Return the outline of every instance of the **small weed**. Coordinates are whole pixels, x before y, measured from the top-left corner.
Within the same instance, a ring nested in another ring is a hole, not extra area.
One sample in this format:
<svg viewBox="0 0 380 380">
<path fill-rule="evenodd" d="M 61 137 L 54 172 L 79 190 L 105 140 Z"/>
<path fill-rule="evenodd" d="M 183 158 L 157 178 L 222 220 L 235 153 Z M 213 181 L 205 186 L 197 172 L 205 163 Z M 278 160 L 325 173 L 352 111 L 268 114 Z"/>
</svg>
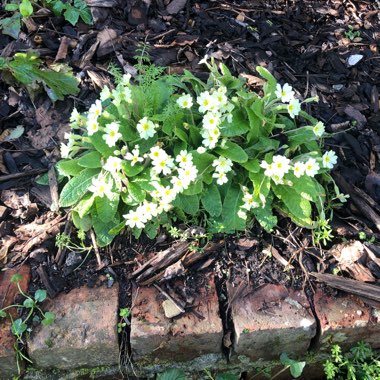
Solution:
<svg viewBox="0 0 380 380">
<path fill-rule="evenodd" d="M 23 354 L 21 347 L 25 344 L 24 337 L 24 333 L 32 331 L 30 327 L 28 328 L 27 322 L 31 320 L 35 323 L 40 323 L 44 326 L 51 325 L 55 319 L 55 314 L 49 311 L 43 312 L 39 305 L 46 299 L 47 295 L 46 290 L 38 289 L 35 293 L 33 298 L 23 292 L 20 286 L 20 282 L 22 279 L 22 275 L 16 274 L 11 277 L 11 282 L 16 284 L 19 292 L 24 298 L 23 304 L 12 304 L 0 310 L 0 318 L 8 318 L 12 321 L 11 328 L 12 334 L 16 337 L 16 341 L 14 347 L 16 353 L 17 367 L 20 374 L 20 361 L 23 359 L 31 363 L 30 359 Z M 6 311 L 12 308 L 26 310 L 28 315 L 24 318 L 19 318 L 14 320 L 11 314 Z"/>
<path fill-rule="evenodd" d="M 356 38 L 361 36 L 360 31 L 356 30 L 350 25 L 347 27 L 349 28 L 347 32 L 346 30 L 344 33 L 344 36 L 350 40 L 351 41 L 352 41 Z"/>
<path fill-rule="evenodd" d="M 347 353 L 343 353 L 340 346 L 336 344 L 332 346 L 330 358 L 324 363 L 324 370 L 327 380 L 338 380 L 342 379 L 355 380 L 380 379 L 380 360 L 379 356 L 376 356 L 369 345 L 364 342 L 360 342 Z"/>
<path fill-rule="evenodd" d="M 121 333 L 124 327 L 129 323 L 128 319 L 130 315 L 130 309 L 128 308 L 121 308 L 119 311 L 119 315 L 120 319 L 117 325 L 118 331 L 118 333 Z"/>
</svg>

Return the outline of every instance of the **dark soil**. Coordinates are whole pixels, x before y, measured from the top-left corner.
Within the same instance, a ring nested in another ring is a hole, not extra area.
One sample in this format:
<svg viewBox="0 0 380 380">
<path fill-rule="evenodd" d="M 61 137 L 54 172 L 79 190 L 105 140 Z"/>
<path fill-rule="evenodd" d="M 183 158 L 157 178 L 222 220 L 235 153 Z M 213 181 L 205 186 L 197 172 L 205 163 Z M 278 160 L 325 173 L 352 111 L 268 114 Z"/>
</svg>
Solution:
<svg viewBox="0 0 380 380">
<path fill-rule="evenodd" d="M 31 264 L 33 271 L 31 290 L 49 285 L 51 297 L 84 284 L 94 286 L 100 280 L 111 286 L 114 279 L 121 284 L 121 307 L 131 307 L 129 274 L 147 259 L 150 253 L 167 248 L 173 242 L 162 234 L 158 241 L 150 241 L 145 238 L 135 241 L 124 235 L 117 238 L 110 247 L 101 252 L 104 266 L 100 271 L 92 252 L 78 270 L 66 251 L 60 264 L 55 261 L 57 250 L 54 244 L 54 235 L 65 228 L 65 219 L 59 220 L 54 228 L 27 252 L 20 250 L 13 231 L 23 225 L 43 225 L 51 220 L 51 196 L 48 188 L 36 184 L 34 174 L 15 179 L 7 175 L 49 169 L 59 158 L 59 145 L 68 129 L 68 119 L 74 105 L 82 112 L 97 98 L 100 88 L 113 80 L 107 69 L 110 62 L 131 73 L 143 45 L 147 47 L 153 63 L 166 66 L 169 72 L 181 73 L 185 68 L 204 78 L 207 74 L 204 67 L 198 63 L 207 54 L 223 62 L 237 75 L 243 75 L 253 89 L 260 90 L 260 79 L 255 69 L 258 64 L 267 67 L 281 83 L 291 83 L 300 98 L 319 95 L 319 103 L 308 104 L 310 114 L 326 123 L 328 132 L 336 133 L 326 141 L 326 146 L 336 151 L 340 159 L 333 175 L 339 185 L 352 196 L 345 207 L 335 211 L 332 223 L 336 242 L 346 239 L 373 238 L 376 246 L 379 236 L 380 176 L 379 172 L 380 132 L 379 90 L 380 86 L 380 1 L 329 0 L 325 1 L 304 0 L 250 1 L 178 1 L 106 0 L 107 7 L 91 7 L 95 25 L 90 27 L 80 23 L 74 28 L 60 17 L 35 15 L 32 20 L 40 26 L 35 30 L 24 28 L 18 40 L 0 34 L 0 55 L 5 57 L 31 49 L 36 50 L 48 65 L 57 58 L 70 65 L 81 80 L 79 95 L 53 104 L 44 93 L 38 94 L 33 101 L 16 82 L 12 86 L 0 81 L 0 132 L 21 125 L 25 127 L 23 135 L 12 142 L 0 142 L 0 183 L 2 212 L 0 216 L 0 237 L 10 248 L 0 262 L 0 266 L 13 266 L 25 261 Z M 329 247 L 313 248 L 310 233 L 282 218 L 277 231 L 271 235 L 256 227 L 245 236 L 225 237 L 225 247 L 205 263 L 201 262 L 181 277 L 186 289 L 192 291 L 196 273 L 214 272 L 222 295 L 226 280 L 244 278 L 255 287 L 267 283 L 278 283 L 297 288 L 316 286 L 308 276 L 308 272 L 332 270 L 336 264 L 327 252 Z M 363 56 L 359 62 L 350 66 L 347 61 L 355 53 Z M 67 54 L 57 56 L 60 46 L 69 41 Z M 371 217 L 363 203 L 370 207 L 376 215 Z M 379 271 L 373 270 L 374 276 L 379 281 Z M 357 34 L 350 39 L 350 28 Z M 0 17 L 5 17 L 5 12 L 0 11 Z M 45 273 L 45 279 L 41 278 L 41 271 Z"/>
</svg>

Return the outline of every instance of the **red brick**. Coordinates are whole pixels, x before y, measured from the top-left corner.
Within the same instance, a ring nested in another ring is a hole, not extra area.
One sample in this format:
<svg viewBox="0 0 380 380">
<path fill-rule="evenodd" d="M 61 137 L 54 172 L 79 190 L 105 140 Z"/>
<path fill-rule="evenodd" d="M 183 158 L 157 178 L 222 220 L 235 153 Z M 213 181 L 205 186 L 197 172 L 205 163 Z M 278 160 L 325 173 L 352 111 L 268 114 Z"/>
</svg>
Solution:
<svg viewBox="0 0 380 380">
<path fill-rule="evenodd" d="M 17 368 L 15 352 L 14 350 L 15 338 L 11 333 L 10 329 L 11 327 L 11 323 L 9 319 L 0 319 L 0 378 L 3 379 L 11 378 L 13 374 L 17 374 Z M 30 269 L 28 265 L 24 265 L 19 268 L 10 269 L 0 273 L 0 309 L 15 303 L 19 292 L 16 284 L 10 282 L 12 276 L 18 273 L 24 276 L 20 282 L 20 286 L 23 292 L 26 292 L 30 281 Z M 18 318 L 16 309 L 8 309 L 7 312 L 11 313 L 13 319 Z"/>
<path fill-rule="evenodd" d="M 211 279 L 208 286 L 199 289 L 199 293 L 194 303 L 193 310 L 205 319 L 200 319 L 193 313 L 189 311 L 173 320 L 166 318 L 161 304 L 163 300 L 158 300 L 160 293 L 154 288 L 137 288 L 132 296 L 134 303 L 132 311 L 131 338 L 131 344 L 134 360 L 153 363 L 169 361 L 174 362 L 188 361 L 205 354 L 220 353 L 223 336 L 223 329 L 218 310 L 218 299 L 213 279 Z"/>
<path fill-rule="evenodd" d="M 45 303 L 43 308 L 56 314 L 56 321 L 49 327 L 39 326 L 34 330 L 28 342 L 28 352 L 35 366 L 42 368 L 52 367 L 62 369 L 69 369 L 83 367 L 92 367 L 117 364 L 119 359 L 119 350 L 117 328 L 118 304 L 118 288 L 117 284 L 110 288 L 103 287 L 95 288 L 82 287 L 74 290 L 67 294 L 61 294 L 56 298 Z"/>
<path fill-rule="evenodd" d="M 234 325 L 235 339 L 234 350 L 239 355 L 244 355 L 253 360 L 261 359 L 266 360 L 278 359 L 283 351 L 293 358 L 305 354 L 316 331 L 316 322 L 309 309 L 309 304 L 303 292 L 287 289 L 283 286 L 268 284 L 256 290 L 245 289 L 244 296 L 236 296 L 232 304 L 232 317 Z M 229 285 L 229 299 L 233 300 L 234 289 Z"/>
<path fill-rule="evenodd" d="M 355 296 L 346 295 L 334 298 L 325 294 L 319 290 L 314 297 L 315 310 L 321 326 L 320 344 L 335 343 L 340 343 L 344 350 L 349 348 L 359 341 L 363 340 L 367 342 L 374 348 L 380 348 L 380 327 L 379 312 L 367 306 Z"/>
</svg>

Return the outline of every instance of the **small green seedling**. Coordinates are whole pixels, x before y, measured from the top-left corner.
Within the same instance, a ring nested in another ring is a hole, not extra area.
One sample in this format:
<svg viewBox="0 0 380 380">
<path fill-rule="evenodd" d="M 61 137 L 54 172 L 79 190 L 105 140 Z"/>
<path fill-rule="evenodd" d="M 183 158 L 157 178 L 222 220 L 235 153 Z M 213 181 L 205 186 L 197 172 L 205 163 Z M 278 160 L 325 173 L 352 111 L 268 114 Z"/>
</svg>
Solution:
<svg viewBox="0 0 380 380">
<path fill-rule="evenodd" d="M 21 274 L 16 274 L 11 277 L 11 282 L 17 285 L 19 293 L 25 298 L 22 304 L 12 304 L 0 310 L 0 318 L 10 318 L 11 322 L 11 332 L 17 338 L 14 347 L 16 353 L 17 367 L 20 374 L 20 360 L 24 359 L 31 363 L 30 359 L 23 354 L 21 348 L 25 344 L 24 337 L 24 333 L 32 331 L 31 327 L 28 327 L 28 321 L 32 320 L 35 323 L 40 323 L 44 326 L 51 325 L 55 319 L 55 314 L 49 311 L 43 312 L 39 305 L 46 299 L 47 295 L 46 290 L 38 289 L 35 293 L 33 298 L 21 290 L 20 282 L 23 278 Z M 27 310 L 27 314 L 25 318 L 21 317 L 14 320 L 11 314 L 6 311 L 14 308 Z"/>
<path fill-rule="evenodd" d="M 118 334 L 122 332 L 124 327 L 128 324 L 128 318 L 130 314 L 130 309 L 128 308 L 121 308 L 119 312 L 119 315 L 120 319 L 117 325 L 118 330 Z"/>
<path fill-rule="evenodd" d="M 360 37 L 360 31 L 356 30 L 350 25 L 348 26 L 349 30 L 344 33 L 344 36 L 350 40 L 351 41 L 353 41 L 355 38 Z"/>
</svg>

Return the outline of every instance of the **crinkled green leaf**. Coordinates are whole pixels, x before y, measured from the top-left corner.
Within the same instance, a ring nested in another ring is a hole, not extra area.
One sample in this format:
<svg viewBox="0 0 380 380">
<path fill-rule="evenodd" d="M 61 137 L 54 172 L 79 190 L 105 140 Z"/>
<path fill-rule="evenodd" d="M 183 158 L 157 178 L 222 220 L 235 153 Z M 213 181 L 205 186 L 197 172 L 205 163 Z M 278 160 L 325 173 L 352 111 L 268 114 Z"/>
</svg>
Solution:
<svg viewBox="0 0 380 380">
<path fill-rule="evenodd" d="M 222 203 L 220 194 L 217 186 L 214 183 L 210 185 L 205 189 L 203 196 L 201 196 L 201 201 L 203 206 L 208 213 L 213 217 L 217 217 L 221 214 L 222 210 Z"/>
<path fill-rule="evenodd" d="M 90 230 L 92 226 L 92 219 L 90 215 L 85 215 L 82 217 L 79 216 L 78 212 L 77 212 L 73 210 L 72 213 L 72 217 L 73 223 L 77 229 L 86 232 Z"/>
<path fill-rule="evenodd" d="M 74 209 L 78 214 L 80 218 L 83 218 L 90 210 L 94 202 L 95 198 L 94 194 L 92 192 L 91 194 L 87 194 L 83 196 L 83 197 L 78 203 L 75 207 Z"/>
<path fill-rule="evenodd" d="M 238 216 L 238 212 L 242 204 L 242 197 L 243 195 L 241 190 L 238 186 L 232 185 L 229 188 L 223 201 L 223 207 L 221 216 L 223 225 L 227 231 L 243 231 L 245 228 L 245 221 Z"/>
<path fill-rule="evenodd" d="M 187 196 L 182 194 L 179 194 L 173 202 L 173 206 L 177 207 L 181 209 L 186 213 L 190 215 L 194 215 L 198 212 L 199 208 L 199 199 L 197 195 L 191 195 Z"/>
<path fill-rule="evenodd" d="M 91 184 L 92 179 L 99 174 L 99 169 L 84 169 L 78 176 L 73 178 L 66 184 L 62 190 L 60 197 L 60 207 L 68 207 L 73 205 L 81 200 L 88 190 Z"/>
<path fill-rule="evenodd" d="M 219 147 L 215 149 L 216 152 L 222 156 L 223 156 L 232 160 L 233 161 L 240 163 L 244 163 L 248 160 L 248 156 L 244 149 L 242 148 L 237 144 L 231 141 L 227 141 L 224 146 L 223 148 Z"/>
<path fill-rule="evenodd" d="M 80 172 L 84 170 L 84 168 L 83 167 L 79 165 L 79 161 L 76 159 L 69 159 L 65 160 L 61 160 L 56 164 L 56 168 L 59 174 L 67 177 L 76 176 L 80 174 Z"/>
<path fill-rule="evenodd" d="M 249 124 L 248 120 L 245 119 L 243 114 L 240 110 L 236 110 L 232 112 L 233 118 L 232 117 L 232 122 L 230 124 L 226 119 L 220 126 L 220 128 L 222 136 L 227 137 L 241 136 L 249 130 Z"/>
<path fill-rule="evenodd" d="M 78 159 L 78 164 L 83 167 L 90 168 L 98 168 L 102 167 L 101 162 L 101 154 L 97 151 L 89 151 L 91 152 L 85 154 Z"/>
<path fill-rule="evenodd" d="M 79 91 L 77 79 L 72 74 L 67 66 L 63 65 L 57 66 L 57 71 L 41 67 L 41 60 L 34 54 L 16 53 L 13 59 L 9 59 L 6 65 L 6 67 L 18 81 L 27 86 L 30 86 L 35 83 L 41 83 L 44 87 L 48 95 L 53 101 L 58 100 L 63 100 L 66 95 L 76 95 Z"/>
<path fill-rule="evenodd" d="M 109 200 L 106 196 L 100 197 L 96 197 L 95 202 L 97 217 L 101 219 L 103 222 L 107 222 L 111 221 L 114 217 L 117 211 L 119 203 L 119 198 L 120 198 L 118 194 L 115 194 L 115 195 L 112 200 Z"/>
<path fill-rule="evenodd" d="M 129 194 L 135 202 L 140 203 L 145 199 L 145 191 L 135 182 L 128 182 L 127 187 L 128 192 Z"/>
</svg>

